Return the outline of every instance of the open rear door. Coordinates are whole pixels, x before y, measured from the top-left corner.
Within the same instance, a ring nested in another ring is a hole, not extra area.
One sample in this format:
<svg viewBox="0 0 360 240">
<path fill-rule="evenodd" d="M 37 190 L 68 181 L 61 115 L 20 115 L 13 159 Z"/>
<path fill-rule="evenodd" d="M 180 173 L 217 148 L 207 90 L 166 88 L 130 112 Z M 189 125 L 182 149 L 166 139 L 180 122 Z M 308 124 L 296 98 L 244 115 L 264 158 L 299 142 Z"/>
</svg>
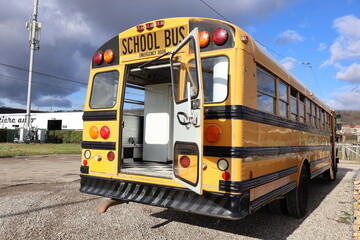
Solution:
<svg viewBox="0 0 360 240">
<path fill-rule="evenodd" d="M 197 27 L 185 38 L 175 50 L 171 52 L 171 73 L 173 94 L 174 106 L 173 141 L 174 158 L 173 159 L 173 176 L 174 180 L 185 186 L 198 194 L 202 194 L 202 165 L 203 149 L 202 144 L 203 122 L 203 99 L 201 71 L 201 64 L 199 55 L 198 32 Z"/>
</svg>

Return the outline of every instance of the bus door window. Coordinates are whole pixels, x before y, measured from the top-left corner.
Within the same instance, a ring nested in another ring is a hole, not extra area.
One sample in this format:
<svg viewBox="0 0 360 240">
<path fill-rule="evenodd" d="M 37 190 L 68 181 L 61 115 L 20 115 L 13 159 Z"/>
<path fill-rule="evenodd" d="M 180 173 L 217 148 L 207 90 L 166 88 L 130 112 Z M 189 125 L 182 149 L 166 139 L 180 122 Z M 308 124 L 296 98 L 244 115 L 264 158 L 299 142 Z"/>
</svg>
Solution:
<svg viewBox="0 0 360 240">
<path fill-rule="evenodd" d="M 275 103 L 276 105 L 275 84 L 275 76 L 263 69 L 259 67 L 257 67 L 257 88 L 258 90 L 257 95 L 258 109 L 262 111 L 265 111 L 274 114 L 276 113 Z"/>
<path fill-rule="evenodd" d="M 117 97 L 117 93 L 119 73 L 118 71 L 111 71 L 107 72 L 102 72 L 95 75 L 93 82 L 92 91 L 90 99 L 90 107 L 93 108 L 111 108 L 115 106 Z"/>
</svg>

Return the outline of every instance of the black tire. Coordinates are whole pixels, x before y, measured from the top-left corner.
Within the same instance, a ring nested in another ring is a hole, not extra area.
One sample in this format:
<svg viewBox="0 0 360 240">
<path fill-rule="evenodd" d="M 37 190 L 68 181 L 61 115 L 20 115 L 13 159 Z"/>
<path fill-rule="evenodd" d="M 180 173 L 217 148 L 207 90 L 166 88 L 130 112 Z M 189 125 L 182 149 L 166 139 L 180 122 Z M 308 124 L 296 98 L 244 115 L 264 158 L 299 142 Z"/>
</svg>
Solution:
<svg viewBox="0 0 360 240">
<path fill-rule="evenodd" d="M 337 164 L 336 162 L 332 164 L 334 165 L 330 167 L 332 168 L 330 169 L 329 169 L 323 173 L 323 177 L 325 177 L 327 181 L 333 182 L 332 181 L 336 180 L 337 172 L 338 168 L 337 170 Z"/>
<path fill-rule="evenodd" d="M 307 167 L 304 165 L 301 170 L 300 176 L 299 183 L 298 187 L 297 187 L 288 193 L 286 195 L 286 203 L 288 212 L 290 216 L 297 218 L 301 218 L 306 215 L 308 199 L 309 178 L 308 174 Z"/>
<path fill-rule="evenodd" d="M 287 214 L 287 208 L 285 198 L 281 199 L 279 199 L 275 200 L 268 204 L 268 208 L 271 213 L 277 215 L 283 215 Z"/>
</svg>

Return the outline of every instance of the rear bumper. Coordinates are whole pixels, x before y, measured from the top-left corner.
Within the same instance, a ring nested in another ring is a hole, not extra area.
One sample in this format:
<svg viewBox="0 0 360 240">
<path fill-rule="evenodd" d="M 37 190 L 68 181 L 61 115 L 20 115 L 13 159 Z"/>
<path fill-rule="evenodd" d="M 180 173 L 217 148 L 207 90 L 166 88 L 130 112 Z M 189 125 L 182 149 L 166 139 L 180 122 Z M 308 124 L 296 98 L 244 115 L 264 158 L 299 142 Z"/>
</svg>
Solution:
<svg viewBox="0 0 360 240">
<path fill-rule="evenodd" d="M 134 182 L 123 181 L 123 180 L 94 177 L 86 175 L 80 175 L 81 179 L 81 184 L 80 191 L 86 193 L 102 196 L 114 199 L 119 199 L 168 208 L 189 212 L 218 217 L 230 219 L 241 219 L 249 214 L 249 196 L 248 192 L 236 195 L 212 193 L 210 192 L 204 192 L 202 196 L 186 189 L 177 188 Z"/>
</svg>

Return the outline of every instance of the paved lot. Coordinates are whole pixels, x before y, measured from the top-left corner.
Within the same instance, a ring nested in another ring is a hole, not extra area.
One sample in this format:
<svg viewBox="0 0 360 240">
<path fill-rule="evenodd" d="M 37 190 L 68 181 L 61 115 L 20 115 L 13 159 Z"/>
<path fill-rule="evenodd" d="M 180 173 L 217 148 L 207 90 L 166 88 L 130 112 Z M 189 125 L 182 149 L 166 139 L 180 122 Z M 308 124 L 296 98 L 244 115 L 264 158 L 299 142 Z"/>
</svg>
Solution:
<svg viewBox="0 0 360 240">
<path fill-rule="evenodd" d="M 48 157 L 41 156 L 33 157 L 6 158 L 0 159 L 0 239 L 220 239 L 351 239 L 352 191 L 352 178 L 360 165 L 341 162 L 339 170 L 338 179 L 333 183 L 328 183 L 319 178 L 312 181 L 309 198 L 309 212 L 304 219 L 295 219 L 285 216 L 271 215 L 266 209 L 262 209 L 247 218 L 237 221 L 231 221 L 219 219 L 133 203 L 113 207 L 103 214 L 97 213 L 97 208 L 105 199 L 100 197 L 79 193 L 79 173 L 80 155 L 57 155 Z"/>
</svg>

